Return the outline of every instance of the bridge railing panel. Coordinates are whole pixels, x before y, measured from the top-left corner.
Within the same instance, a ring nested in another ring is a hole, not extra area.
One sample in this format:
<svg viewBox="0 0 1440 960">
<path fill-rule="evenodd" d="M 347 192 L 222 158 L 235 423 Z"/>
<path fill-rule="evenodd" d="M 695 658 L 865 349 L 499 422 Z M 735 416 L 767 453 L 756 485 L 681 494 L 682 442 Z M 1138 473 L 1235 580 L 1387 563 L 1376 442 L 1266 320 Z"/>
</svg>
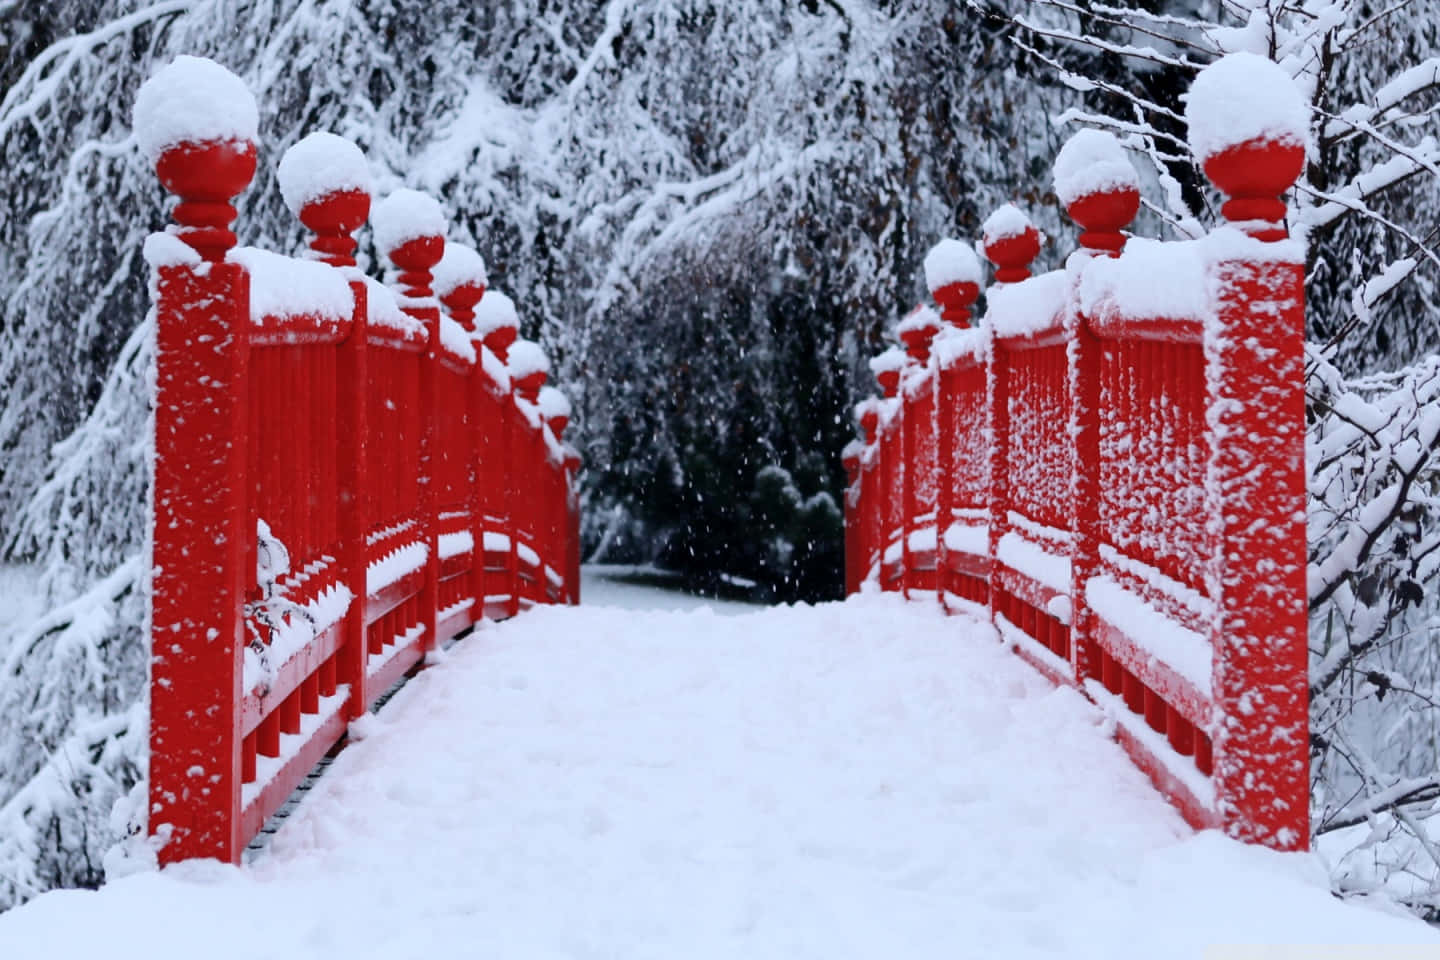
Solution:
<svg viewBox="0 0 1440 960">
<path fill-rule="evenodd" d="M 572 480 L 579 458 L 558 442 L 569 416 L 525 428 L 553 448 L 550 458 L 512 459 L 507 436 L 520 411 L 503 358 L 516 327 L 513 305 L 499 294 L 483 325 L 474 316 L 486 286 L 478 253 L 443 264 L 445 221 L 437 203 L 413 191 L 398 191 L 375 209 L 376 245 L 391 261 L 393 288 L 366 277 L 356 268 L 354 234 L 370 212 L 368 164 L 356 146 L 330 134 L 312 134 L 285 153 L 278 176 L 286 202 L 313 234 L 304 259 L 236 246 L 231 199 L 247 187 L 256 169 L 255 117 L 224 115 L 253 101 L 240 81 L 212 61 L 182 57 L 141 88 L 136 122 L 163 184 L 180 198 L 173 228 L 148 239 L 145 253 L 155 272 L 156 392 L 151 645 L 150 832 L 159 839 L 162 863 L 203 855 L 237 862 L 244 847 L 349 727 L 432 649 L 481 618 L 514 613 L 514 563 L 501 564 L 499 584 L 489 581 L 492 535 L 513 552 L 515 515 L 543 524 L 528 546 L 551 581 L 534 602 L 578 600 L 578 504 Z M 548 362 L 535 346 L 522 385 L 532 392 L 544 384 Z M 430 288 L 437 268 L 446 311 Z M 484 601 L 492 588 L 507 599 L 500 608 Z"/>
<path fill-rule="evenodd" d="M 923 480 L 932 448 L 939 466 L 937 583 L 932 595 L 949 610 L 988 618 L 1017 652 L 1057 682 L 1077 685 L 1114 720 L 1118 740 L 1191 823 L 1287 850 L 1308 844 L 1308 749 L 1303 434 L 1303 250 L 1286 239 L 1282 194 L 1297 177 L 1304 158 L 1303 130 L 1282 138 L 1241 141 L 1203 159 L 1205 172 L 1229 198 L 1222 212 L 1232 222 L 1195 241 L 1130 240 L 1123 231 L 1140 207 L 1138 180 L 1117 140 L 1094 130 L 1075 135 L 1056 158 L 1056 189 L 1083 233 L 1065 268 L 1031 278 L 1027 265 L 1041 246 L 1038 234 L 1016 209 L 1004 207 L 984 224 L 984 253 L 998 266 L 980 331 L 948 330 L 927 343 L 910 318 L 898 330 L 912 354 L 897 378 L 912 385 L 937 372 L 936 392 L 891 389 L 893 348 L 873 362 L 890 410 L 847 457 L 855 466 L 847 517 L 862 549 L 874 528 L 886 553 L 879 565 L 855 563 L 851 579 L 887 587 L 928 575 L 928 558 L 896 547 L 897 502 L 912 529 L 926 519 Z M 964 245 L 947 239 L 926 260 L 927 281 L 942 309 L 961 317 L 955 285 Z M 907 424 L 907 443 L 897 447 L 884 432 L 889 420 Z M 867 485 L 870 469 L 885 481 Z"/>
</svg>

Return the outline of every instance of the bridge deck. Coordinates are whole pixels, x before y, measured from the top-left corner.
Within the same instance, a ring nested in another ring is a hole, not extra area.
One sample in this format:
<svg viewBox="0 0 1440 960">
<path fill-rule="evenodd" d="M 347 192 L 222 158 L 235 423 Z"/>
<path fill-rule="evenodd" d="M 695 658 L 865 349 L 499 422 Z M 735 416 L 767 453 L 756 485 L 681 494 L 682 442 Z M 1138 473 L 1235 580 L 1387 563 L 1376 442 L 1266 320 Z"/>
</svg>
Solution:
<svg viewBox="0 0 1440 960">
<path fill-rule="evenodd" d="M 1119 750 L 1079 695 L 1050 687 L 999 646 L 989 628 L 885 596 L 814 608 L 768 609 L 746 615 L 591 607 L 541 609 L 463 640 L 363 725 L 364 740 L 342 753 L 254 864 L 241 869 L 199 863 L 127 877 L 98 892 L 53 893 L 0 918 L 0 955 L 11 957 L 423 957 L 1004 957 L 1197 957 L 1208 942 L 1416 942 L 1435 936 L 1417 922 L 1334 901 L 1312 859 L 1233 845 L 1213 834 L 1194 837 Z"/>
</svg>

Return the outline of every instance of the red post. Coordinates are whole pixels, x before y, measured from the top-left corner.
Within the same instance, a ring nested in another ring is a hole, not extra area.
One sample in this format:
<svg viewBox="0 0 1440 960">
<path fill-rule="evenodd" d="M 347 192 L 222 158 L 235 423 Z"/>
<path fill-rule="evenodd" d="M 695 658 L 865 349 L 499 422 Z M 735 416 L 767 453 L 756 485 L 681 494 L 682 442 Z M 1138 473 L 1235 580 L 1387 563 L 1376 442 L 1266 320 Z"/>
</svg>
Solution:
<svg viewBox="0 0 1440 960">
<path fill-rule="evenodd" d="M 149 831 L 165 840 L 159 854 L 162 864 L 199 856 L 238 862 L 243 849 L 241 830 L 241 750 L 239 722 L 245 630 L 242 607 L 255 574 L 253 521 L 247 511 L 247 402 L 249 279 L 243 267 L 223 261 L 236 236 L 228 229 L 236 214 L 229 201 L 249 184 L 257 167 L 254 143 L 233 140 L 175 144 L 159 157 L 156 168 L 163 185 L 182 199 L 174 212 L 181 238 L 198 255 L 189 263 L 178 243 L 146 245 L 157 272 L 154 515 L 152 558 Z"/>
<path fill-rule="evenodd" d="M 344 643 L 336 658 L 338 682 L 349 686 L 348 716 L 353 719 L 363 715 L 368 703 L 366 629 L 367 572 L 366 537 L 370 528 L 367 458 L 368 424 L 366 399 L 368 322 L 368 290 L 356 266 L 354 233 L 366 223 L 372 202 L 368 186 L 351 185 L 368 183 L 365 158 L 357 146 L 331 134 L 317 133 L 303 139 L 282 157 L 278 174 L 287 203 L 313 235 L 309 246 L 315 258 L 348 272 L 355 305 L 350 332 L 337 351 L 337 520 L 344 582 L 353 596 L 344 620 Z M 344 156 L 351 171 L 360 171 L 359 177 L 338 176 L 331 189 L 316 191 L 309 175 L 318 163 L 335 174 L 333 158 L 338 153 Z M 287 181 L 293 171 L 311 192 L 298 195 Z M 313 142 L 318 148 L 313 154 L 304 147 Z"/>
<path fill-rule="evenodd" d="M 953 383 L 953 377 L 947 374 L 943 359 L 937 366 L 936 378 L 937 484 L 936 528 L 937 532 L 936 564 L 937 596 L 943 608 L 950 577 L 950 562 L 945 535 L 954 521 L 954 485 L 951 474 L 955 466 L 956 446 Z M 973 305 L 978 298 L 982 276 L 979 263 L 972 249 L 962 243 L 963 251 L 957 251 L 954 260 L 968 268 L 973 267 L 973 276 L 958 278 L 954 271 L 939 272 L 935 277 L 927 276 L 932 296 L 940 310 L 940 316 L 952 330 L 963 330 L 970 327 Z"/>
<path fill-rule="evenodd" d="M 500 530 L 506 538 L 506 556 L 498 584 L 508 598 L 501 610 L 506 617 L 517 613 L 519 588 L 517 543 L 518 532 L 514 493 L 516 471 L 519 455 L 516 440 L 516 421 L 518 414 L 511 400 L 514 386 L 507 381 L 496 385 L 504 396 L 491 408 L 495 413 L 495 421 L 484 425 L 489 437 L 485 480 L 504 515 L 490 518 L 499 521 Z M 485 314 L 483 324 L 478 311 L 475 318 L 477 334 L 483 338 L 483 347 L 492 353 L 502 366 L 508 365 L 509 351 L 518 335 L 514 306 L 509 297 L 497 291 L 493 291 L 480 302 Z M 487 591 L 496 581 L 487 577 Z"/>
<path fill-rule="evenodd" d="M 1010 416 L 1010 381 L 1008 352 L 998 337 L 992 341 L 992 355 L 987 367 L 986 387 L 991 433 L 988 470 L 988 557 L 993 571 L 997 563 L 999 544 L 1009 526 L 1008 507 L 1010 500 L 1010 484 L 1008 473 L 1011 443 Z M 996 267 L 996 283 L 1018 282 L 1030 276 L 1029 264 L 1039 249 L 1039 235 L 1023 231 L 1018 235 L 986 244 L 982 252 Z M 992 572 L 990 599 L 992 619 L 1002 597 Z"/>
<path fill-rule="evenodd" d="M 435 383 L 439 370 L 440 338 L 439 334 L 440 306 L 433 296 L 431 271 L 444 255 L 444 216 L 435 200 L 417 191 L 403 189 L 391 194 L 375 211 L 376 243 L 398 270 L 399 305 L 408 314 L 426 325 L 429 340 L 419 382 L 420 409 L 414 412 L 421 437 L 420 454 L 415 478 L 420 490 L 418 517 L 427 551 L 424 582 L 419 599 L 423 630 L 422 649 L 433 650 L 437 641 L 439 559 L 435 480 L 436 470 Z"/>
<path fill-rule="evenodd" d="M 879 559 L 879 584 L 882 590 L 901 589 L 903 585 L 904 493 L 903 471 L 908 468 L 893 438 L 896 430 L 903 430 L 903 423 L 896 423 L 903 415 L 903 405 L 900 414 L 890 419 L 888 424 L 882 421 L 878 432 L 877 455 L 880 472 L 879 495 L 876 499 L 876 508 L 879 513 L 877 546 Z M 869 361 L 882 392 L 885 405 L 899 405 L 898 396 L 906 356 L 896 348 L 891 348 Z M 901 551 L 901 577 L 893 580 L 887 575 L 885 558 L 896 535 Z"/>
<path fill-rule="evenodd" d="M 566 464 L 570 460 L 567 455 L 560 465 L 553 467 L 557 472 L 557 489 L 551 494 L 552 500 L 544 506 L 549 519 L 549 536 L 547 540 L 552 555 L 544 561 L 553 564 L 558 573 L 568 581 L 568 550 L 566 546 L 569 509 L 570 475 Z M 558 444 L 563 444 L 564 433 L 569 423 L 572 410 L 568 400 L 563 393 L 554 387 L 546 386 L 539 393 L 539 408 L 546 425 Z M 568 589 L 568 582 L 562 592 L 562 601 Z"/>
<path fill-rule="evenodd" d="M 936 378 L 931 363 L 931 342 L 943 327 L 940 318 L 930 307 L 918 306 L 897 326 L 897 333 L 906 350 L 908 357 L 903 377 L 908 384 L 902 392 L 902 455 L 905 465 L 903 476 L 904 501 L 902 542 L 903 588 L 908 597 L 912 591 L 926 591 L 927 574 L 935 577 L 935 550 L 927 551 L 928 555 L 917 554 L 912 541 L 916 533 L 923 531 L 927 514 L 938 539 L 938 518 L 929 495 L 935 488 L 937 467 Z M 934 593 L 935 583 L 930 583 L 929 590 Z"/>
<path fill-rule="evenodd" d="M 1070 325 L 1069 374 L 1071 389 L 1069 429 L 1074 445 L 1074 522 L 1071 561 L 1071 659 L 1075 677 L 1082 682 L 1087 678 L 1101 679 L 1098 662 L 1093 662 L 1095 629 L 1085 589 L 1099 569 L 1101 532 L 1100 501 L 1100 394 L 1101 344 L 1077 308 L 1067 309 L 1066 322 Z M 1116 257 L 1122 252 L 1125 241 L 1124 231 L 1139 210 L 1140 198 L 1137 180 L 1121 187 L 1112 183 L 1105 189 L 1071 198 L 1066 211 L 1083 230 L 1079 238 L 1081 248 L 1093 257 Z M 1123 149 L 1116 140 L 1114 149 L 1124 163 Z"/>
<path fill-rule="evenodd" d="M 473 598 L 472 619 L 479 620 L 484 614 L 485 599 L 484 502 L 481 486 L 486 480 L 481 467 L 487 458 L 486 449 L 488 439 L 481 411 L 487 406 L 489 388 L 481 363 L 477 363 L 467 391 L 467 460 L 469 527 L 473 543 L 471 556 L 470 591 Z M 448 243 L 434 274 L 436 295 L 449 316 L 473 337 L 475 333 L 475 309 L 484 296 L 489 281 L 485 265 L 479 253 L 464 245 Z"/>
<path fill-rule="evenodd" d="M 1206 473 L 1207 506 L 1218 541 L 1213 552 L 1220 595 L 1213 635 L 1214 690 L 1219 715 L 1214 744 L 1214 772 L 1219 818 L 1230 836 L 1286 850 L 1306 849 L 1310 839 L 1309 810 L 1304 365 L 1304 251 L 1283 242 L 1283 203 L 1278 199 L 1297 179 L 1305 162 L 1303 145 L 1249 141 L 1205 160 L 1206 175 L 1232 199 L 1224 207 L 1225 216 L 1244 221 L 1252 242 L 1225 243 L 1226 253 L 1214 267 L 1218 281 L 1218 320 L 1206 343 L 1213 454 Z"/>
<path fill-rule="evenodd" d="M 530 341 L 519 341 L 510 347 L 510 361 L 515 407 L 511 414 L 514 427 L 512 446 L 519 470 L 512 470 L 512 511 L 518 512 L 521 522 L 514 524 L 517 535 L 512 538 L 512 551 L 518 552 L 520 533 L 528 533 L 532 541 L 528 546 L 533 550 L 539 548 L 544 502 L 537 473 L 546 467 L 543 439 L 520 410 L 519 405 L 524 403 L 533 410 L 538 404 L 540 391 L 548 377 L 548 360 L 538 345 Z M 543 595 L 545 558 L 541 556 L 536 569 L 537 587 L 532 587 L 532 601 Z M 517 576 L 517 588 L 524 578 Z M 537 429 L 544 430 L 543 421 Z"/>
</svg>

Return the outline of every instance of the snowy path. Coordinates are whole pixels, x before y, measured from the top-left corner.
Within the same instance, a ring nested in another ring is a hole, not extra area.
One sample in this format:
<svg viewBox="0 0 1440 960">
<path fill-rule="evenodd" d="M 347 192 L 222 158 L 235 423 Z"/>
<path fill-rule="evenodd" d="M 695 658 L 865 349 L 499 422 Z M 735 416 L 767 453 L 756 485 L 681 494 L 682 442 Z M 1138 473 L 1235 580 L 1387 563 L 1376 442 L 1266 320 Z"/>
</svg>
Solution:
<svg viewBox="0 0 1440 960">
<path fill-rule="evenodd" d="M 1418 921 L 1332 900 L 1315 859 L 1240 847 L 1211 834 L 1192 837 L 1123 757 L 1077 694 L 1051 689 L 997 644 L 987 628 L 889 597 L 725 617 L 703 610 L 543 609 L 469 637 L 404 689 L 332 767 L 251 868 L 193 865 L 127 877 L 98 892 L 55 892 L 0 918 L 0 957 L 273 958 L 847 958 L 1200 957 L 1207 942 L 1437 942 Z"/>
</svg>

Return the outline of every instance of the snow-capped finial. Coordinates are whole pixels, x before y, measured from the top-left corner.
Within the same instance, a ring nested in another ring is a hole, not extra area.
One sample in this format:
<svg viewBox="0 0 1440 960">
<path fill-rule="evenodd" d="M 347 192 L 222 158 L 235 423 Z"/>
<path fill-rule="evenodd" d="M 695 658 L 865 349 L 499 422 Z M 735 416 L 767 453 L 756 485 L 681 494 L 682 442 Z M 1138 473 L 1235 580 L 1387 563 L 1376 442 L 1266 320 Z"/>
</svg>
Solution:
<svg viewBox="0 0 1440 960">
<path fill-rule="evenodd" d="M 557 439 L 561 438 L 568 424 L 572 414 L 572 408 L 570 402 L 564 393 L 555 387 L 547 385 L 541 388 L 538 394 L 537 403 L 540 413 Z"/>
<path fill-rule="evenodd" d="M 476 305 L 484 296 L 488 281 L 485 262 L 479 253 L 469 246 L 456 243 L 447 243 L 442 257 L 433 270 L 433 283 L 436 295 L 453 318 L 472 334 L 478 332 L 474 321 Z"/>
<path fill-rule="evenodd" d="M 493 354 L 503 363 L 508 362 L 509 351 L 518 334 L 518 317 L 514 301 L 501 291 L 492 289 L 487 291 L 475 309 L 473 317 L 474 333 Z"/>
<path fill-rule="evenodd" d="M 925 365 L 929 360 L 931 342 L 941 329 L 943 325 L 940 317 L 933 308 L 923 304 L 917 306 L 901 320 L 896 329 L 896 333 L 912 360 L 921 365 Z"/>
<path fill-rule="evenodd" d="M 1138 212 L 1140 199 L 1138 176 L 1118 139 L 1109 132 L 1091 129 L 1077 131 L 1063 146 L 1054 161 L 1054 180 L 1056 193 L 1072 219 L 1084 229 L 1078 241 L 1083 248 L 1116 256 L 1125 244 L 1125 236 L 1121 232 Z"/>
<path fill-rule="evenodd" d="M 1187 95 L 1186 118 L 1191 149 L 1216 187 L 1231 198 L 1222 207 L 1223 215 L 1259 239 L 1271 240 L 1284 238 L 1285 203 L 1280 198 L 1302 173 L 1309 138 L 1310 110 L 1290 75 L 1276 63 L 1253 53 L 1234 53 L 1219 59 L 1200 72 Z"/>
<path fill-rule="evenodd" d="M 182 200 L 172 213 L 179 227 L 178 236 L 207 260 L 218 263 L 237 242 L 229 227 L 237 213 L 230 201 L 250 184 L 257 166 L 258 112 L 253 95 L 240 79 L 218 63 L 205 58 L 182 55 L 150 77 L 138 90 L 133 112 L 133 126 L 142 153 L 152 162 L 163 185 Z"/>
<path fill-rule="evenodd" d="M 869 360 L 870 368 L 887 399 L 894 398 L 898 392 L 901 374 L 907 362 L 907 354 L 898 347 L 893 346 Z"/>
<path fill-rule="evenodd" d="M 869 397 L 855 405 L 855 414 L 864 436 L 864 441 L 867 445 L 875 443 L 879 417 L 879 403 L 876 397 Z"/>
<path fill-rule="evenodd" d="M 290 147 L 282 157 L 277 169 L 277 179 L 287 207 L 316 235 L 309 245 L 318 258 L 334 266 L 354 266 L 355 241 L 352 234 L 366 223 L 371 203 L 371 176 L 364 154 L 352 141 L 327 132 L 316 132 L 308 135 Z"/>
<path fill-rule="evenodd" d="M 1027 279 L 1031 274 L 1029 266 L 1039 252 L 1042 240 L 1041 234 L 1025 213 L 1013 204 L 1006 203 L 995 210 L 982 225 L 982 252 L 997 268 L 995 278 L 997 283 L 1014 283 Z"/>
<path fill-rule="evenodd" d="M 418 317 L 416 310 L 426 308 L 425 302 L 433 296 L 431 270 L 441 259 L 444 250 L 445 217 L 439 203 L 431 197 L 416 190 L 400 189 L 392 193 L 376 206 L 371 217 L 376 248 L 391 261 L 400 272 L 397 279 L 403 293 L 402 308 Z"/>
<path fill-rule="evenodd" d="M 132 120 L 137 141 L 142 152 L 151 163 L 157 163 L 166 151 L 183 144 L 193 145 L 212 142 L 237 142 L 254 146 L 258 144 L 258 108 L 253 94 L 241 79 L 222 65 L 208 58 L 181 55 L 148 78 L 137 91 Z"/>
<path fill-rule="evenodd" d="M 550 370 L 549 361 L 542 348 L 535 342 L 528 340 L 518 340 L 510 347 L 508 362 L 509 370 L 516 393 L 532 404 L 538 403 L 540 390 L 544 385 Z"/>
<path fill-rule="evenodd" d="M 983 274 L 979 260 L 970 245 L 952 238 L 945 238 L 935 245 L 927 255 L 924 263 L 927 285 L 934 299 L 941 308 L 941 315 L 946 322 L 958 328 L 969 326 L 970 307 L 978 297 Z"/>
</svg>

